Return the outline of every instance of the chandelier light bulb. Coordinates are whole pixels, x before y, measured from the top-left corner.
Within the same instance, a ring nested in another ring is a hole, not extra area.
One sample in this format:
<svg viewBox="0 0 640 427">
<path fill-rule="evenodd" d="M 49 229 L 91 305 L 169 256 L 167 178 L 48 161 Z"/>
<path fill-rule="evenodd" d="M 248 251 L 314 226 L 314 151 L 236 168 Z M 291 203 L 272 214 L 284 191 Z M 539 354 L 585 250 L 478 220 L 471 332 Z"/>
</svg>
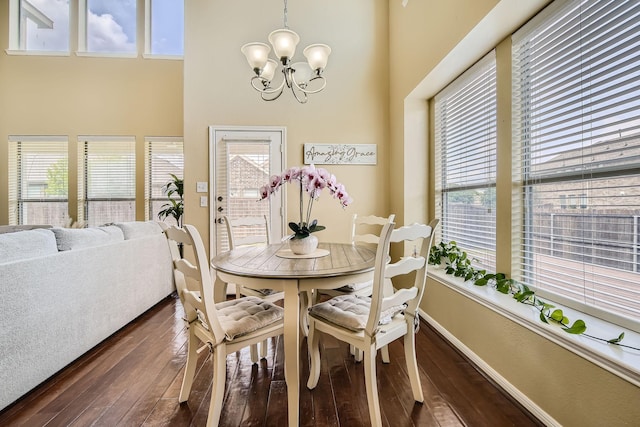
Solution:
<svg viewBox="0 0 640 427">
<path fill-rule="evenodd" d="M 294 56 L 296 47 L 300 40 L 298 34 L 293 31 L 286 29 L 280 29 L 274 31 L 269 34 L 268 39 L 272 46 L 275 54 L 278 59 L 280 59 L 283 64 Z"/>
<path fill-rule="evenodd" d="M 307 58 L 308 63 L 312 70 L 316 71 L 319 75 L 326 66 L 328 61 L 328 58 L 331 52 L 331 48 L 324 44 L 314 44 L 305 48 L 303 51 L 304 56 Z"/>
<path fill-rule="evenodd" d="M 241 47 L 241 52 L 245 55 L 248 62 L 251 68 L 259 75 L 267 63 L 269 53 L 271 49 L 269 46 L 263 43 L 248 43 Z"/>
</svg>

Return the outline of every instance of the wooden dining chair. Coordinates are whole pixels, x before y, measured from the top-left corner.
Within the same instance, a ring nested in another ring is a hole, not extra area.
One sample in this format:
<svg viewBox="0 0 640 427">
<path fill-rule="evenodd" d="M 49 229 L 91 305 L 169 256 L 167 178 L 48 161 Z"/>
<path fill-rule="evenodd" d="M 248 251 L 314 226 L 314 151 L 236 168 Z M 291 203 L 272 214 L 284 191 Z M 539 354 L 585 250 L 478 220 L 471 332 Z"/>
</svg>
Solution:
<svg viewBox="0 0 640 427">
<path fill-rule="evenodd" d="M 226 226 L 227 235 L 230 249 L 232 250 L 240 247 L 252 245 L 267 245 L 272 243 L 271 233 L 267 215 L 262 216 L 231 218 L 224 216 L 223 219 Z M 236 297 L 247 296 L 255 296 L 273 302 L 283 299 L 285 293 L 276 291 L 272 289 L 254 289 L 242 286 L 236 284 Z"/>
<path fill-rule="evenodd" d="M 208 349 L 211 354 L 213 373 L 213 381 L 207 422 L 206 426 L 217 426 L 219 422 L 223 403 L 226 375 L 226 358 L 228 354 L 236 352 L 244 348 L 283 334 L 283 309 L 265 300 L 251 296 L 215 303 L 214 297 L 212 277 L 203 242 L 196 228 L 191 225 L 184 225 L 181 229 L 175 226 L 164 229 L 172 252 L 176 288 L 185 312 L 185 319 L 189 332 L 187 358 L 179 399 L 181 403 L 188 400 L 196 371 L 199 349 Z M 195 264 L 184 258 L 178 248 L 181 243 L 186 253 L 191 249 Z"/>
<path fill-rule="evenodd" d="M 355 245 L 363 245 L 375 251 L 380 240 L 380 233 L 385 225 L 394 221 L 396 214 L 392 214 L 388 217 L 381 217 L 373 215 L 362 216 L 355 213 L 352 218 L 351 237 L 351 243 Z M 355 295 L 370 296 L 372 293 L 372 279 L 364 282 L 348 284 L 337 289 L 331 289 L 321 290 L 318 293 L 332 296 L 347 295 Z M 391 289 L 386 289 L 387 294 L 393 291 Z"/>
<path fill-rule="evenodd" d="M 375 251 L 380 240 L 380 233 L 385 225 L 394 221 L 396 214 L 391 214 L 388 218 L 372 215 L 362 215 L 354 214 L 352 218 L 351 237 L 351 243 L 355 245 L 363 245 Z M 336 289 L 319 290 L 313 297 L 313 303 L 319 302 L 321 295 L 328 295 L 332 297 L 343 295 L 371 296 L 373 289 L 373 279 L 363 282 L 348 284 L 340 288 Z M 350 352 L 354 356 L 356 361 L 362 361 L 363 353 L 350 346 Z M 385 347 L 381 350 L 383 362 L 389 363 L 388 347 Z M 392 285 L 387 281 L 384 292 L 385 296 L 389 296 L 393 292 Z"/>
<path fill-rule="evenodd" d="M 416 358 L 415 345 L 415 332 L 419 323 L 418 310 L 425 289 L 429 252 L 432 245 L 434 231 L 440 220 L 434 220 L 428 225 L 416 224 L 394 229 L 395 224 L 391 222 L 383 227 L 376 254 L 372 296 L 342 295 L 312 306 L 310 310 L 308 343 L 310 359 L 310 373 L 307 385 L 309 389 L 315 388 L 319 380 L 321 363 L 319 346 L 320 332 L 331 335 L 354 346 L 364 352 L 365 383 L 371 423 L 374 427 L 382 425 L 376 378 L 376 358 L 377 350 L 399 338 L 404 336 L 404 352 L 406 367 L 415 401 L 423 403 L 423 397 Z M 410 242 L 421 251 L 393 263 L 389 261 L 389 249 L 392 242 Z M 414 285 L 409 288 L 400 288 L 391 295 L 384 296 L 385 280 L 403 276 L 415 273 Z"/>
</svg>

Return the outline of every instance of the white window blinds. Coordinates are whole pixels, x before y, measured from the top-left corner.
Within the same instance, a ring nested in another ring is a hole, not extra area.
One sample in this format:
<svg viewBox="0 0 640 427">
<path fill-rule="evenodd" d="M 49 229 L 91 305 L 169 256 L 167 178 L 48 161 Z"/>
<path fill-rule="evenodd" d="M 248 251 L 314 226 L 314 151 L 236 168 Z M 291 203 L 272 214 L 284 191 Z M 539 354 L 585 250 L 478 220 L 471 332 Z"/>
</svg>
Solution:
<svg viewBox="0 0 640 427">
<path fill-rule="evenodd" d="M 68 220 L 68 157 L 67 138 L 56 136 L 9 136 L 9 221 L 10 225 L 25 224 L 47 224 L 57 226 L 63 226 Z"/>
<path fill-rule="evenodd" d="M 495 55 L 493 51 L 435 96 L 435 124 L 436 208 L 441 219 L 441 241 L 454 241 L 474 259 L 474 265 L 495 271 L 495 194 L 496 166 L 496 78 Z"/>
<path fill-rule="evenodd" d="M 182 138 L 173 138 L 147 137 L 146 142 L 145 198 L 146 214 L 146 218 L 150 220 L 158 220 L 158 213 L 168 201 L 167 196 L 164 190 L 166 184 L 173 180 L 171 174 L 181 179 L 183 178 L 184 163 L 183 146 Z M 167 217 L 166 222 L 175 224 L 175 220 L 171 217 Z M 171 195 L 174 199 L 178 199 L 177 195 Z"/>
<path fill-rule="evenodd" d="M 523 184 L 514 195 L 513 213 L 521 218 L 513 232 L 514 276 L 565 303 L 602 316 L 601 310 L 640 321 L 640 275 L 639 271 L 640 229 L 640 87 L 640 1 L 613 0 L 556 2 L 513 36 L 513 150 L 514 180 Z"/>
<path fill-rule="evenodd" d="M 135 221 L 135 137 L 80 137 L 80 144 L 83 148 L 79 163 L 81 170 L 79 176 L 80 189 L 79 194 L 83 196 L 83 201 L 79 205 L 79 217 L 92 227 L 112 222 Z"/>
</svg>

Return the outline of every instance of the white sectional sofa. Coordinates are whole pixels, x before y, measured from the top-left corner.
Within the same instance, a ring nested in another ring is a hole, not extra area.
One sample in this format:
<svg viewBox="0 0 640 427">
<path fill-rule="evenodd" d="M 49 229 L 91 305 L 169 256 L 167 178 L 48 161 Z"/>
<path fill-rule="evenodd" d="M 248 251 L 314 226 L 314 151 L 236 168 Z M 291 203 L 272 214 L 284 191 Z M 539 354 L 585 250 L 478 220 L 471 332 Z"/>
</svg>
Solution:
<svg viewBox="0 0 640 427">
<path fill-rule="evenodd" d="M 150 221 L 122 223 L 108 226 L 83 229 L 47 228 L 0 234 L 0 411 L 153 306 L 175 290 L 169 248 L 159 223 Z"/>
</svg>

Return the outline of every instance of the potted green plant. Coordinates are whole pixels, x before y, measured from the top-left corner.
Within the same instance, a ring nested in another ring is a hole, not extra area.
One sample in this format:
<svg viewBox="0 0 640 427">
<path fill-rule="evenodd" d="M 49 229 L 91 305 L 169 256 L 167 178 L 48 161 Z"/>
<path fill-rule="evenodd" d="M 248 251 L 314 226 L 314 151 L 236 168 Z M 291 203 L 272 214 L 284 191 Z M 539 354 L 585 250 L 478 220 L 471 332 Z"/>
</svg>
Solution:
<svg viewBox="0 0 640 427">
<path fill-rule="evenodd" d="M 164 220 L 168 217 L 173 217 L 176 221 L 178 226 L 182 227 L 183 204 L 184 184 L 182 179 L 173 174 L 170 174 L 172 180 L 167 183 L 163 188 L 163 190 L 167 196 L 169 202 L 164 204 L 161 211 L 159 211 L 157 215 L 160 220 Z M 177 199 L 173 194 L 178 195 Z"/>
</svg>

